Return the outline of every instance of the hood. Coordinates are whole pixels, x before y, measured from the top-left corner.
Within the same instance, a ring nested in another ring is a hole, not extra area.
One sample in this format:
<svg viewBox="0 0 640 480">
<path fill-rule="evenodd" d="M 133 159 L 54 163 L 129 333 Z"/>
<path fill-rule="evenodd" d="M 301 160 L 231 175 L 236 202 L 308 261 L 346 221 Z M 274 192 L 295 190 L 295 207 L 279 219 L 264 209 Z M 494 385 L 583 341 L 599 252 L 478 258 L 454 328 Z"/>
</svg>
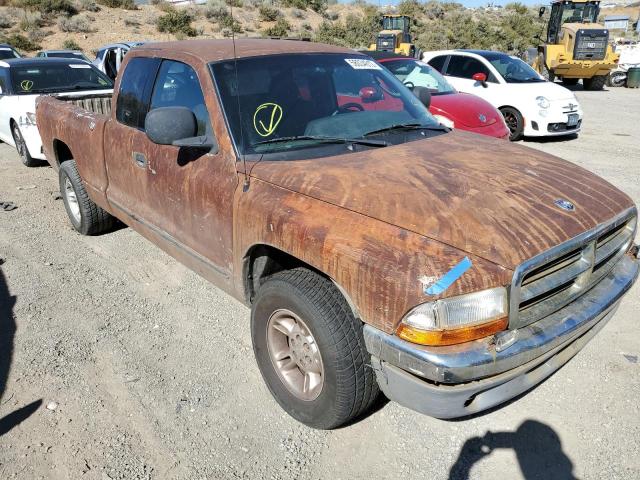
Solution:
<svg viewBox="0 0 640 480">
<path fill-rule="evenodd" d="M 551 101 L 568 101 L 570 100 L 575 103 L 579 103 L 572 91 L 562 86 L 553 82 L 545 81 L 546 82 L 524 83 L 511 83 L 507 84 L 513 91 L 524 97 L 529 97 L 534 98 L 538 96 L 544 96 Z"/>
<path fill-rule="evenodd" d="M 456 130 L 433 138 L 349 154 L 306 160 L 261 162 L 254 165 L 251 175 L 259 179 L 425 236 L 511 269 L 526 260 L 608 220 L 634 205 L 629 197 L 598 176 L 574 164 L 532 149 L 500 140 Z M 574 211 L 566 212 L 553 204 L 558 199 L 568 200 L 576 206 Z"/>
<path fill-rule="evenodd" d="M 486 101 L 474 95 L 461 93 L 452 93 L 441 95 L 432 95 L 431 100 L 430 111 L 435 114 L 442 114 L 454 121 L 456 125 L 462 125 L 473 128 L 481 128 L 502 120 L 501 114 L 490 104 Z M 487 120 L 481 121 L 480 116 L 482 116 Z"/>
</svg>

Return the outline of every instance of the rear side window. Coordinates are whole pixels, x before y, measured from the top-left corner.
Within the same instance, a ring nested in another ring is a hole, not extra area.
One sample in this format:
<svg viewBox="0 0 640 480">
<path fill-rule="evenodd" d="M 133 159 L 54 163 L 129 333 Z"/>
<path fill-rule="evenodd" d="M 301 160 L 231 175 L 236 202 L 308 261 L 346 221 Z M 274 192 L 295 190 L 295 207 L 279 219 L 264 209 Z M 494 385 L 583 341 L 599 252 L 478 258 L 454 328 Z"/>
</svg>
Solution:
<svg viewBox="0 0 640 480">
<path fill-rule="evenodd" d="M 126 67 L 124 71 L 119 90 L 116 109 L 116 117 L 117 121 L 125 125 L 142 130 L 144 130 L 144 122 L 149 106 L 150 93 L 160 61 L 153 58 L 138 57 L 133 59 Z"/>
<path fill-rule="evenodd" d="M 6 94 L 8 93 L 9 81 L 9 73 L 7 68 L 0 68 L 0 94 Z"/>
<path fill-rule="evenodd" d="M 448 65 L 446 74 L 450 76 L 468 79 L 472 79 L 473 75 L 477 73 L 484 73 L 487 77 L 488 81 L 492 81 L 495 82 L 495 79 L 485 64 L 474 58 L 466 56 L 456 55 L 452 55 Z"/>
<path fill-rule="evenodd" d="M 180 62 L 169 60 L 164 60 L 159 70 L 151 101 L 151 109 L 166 107 L 185 107 L 191 110 L 197 119 L 198 129 L 198 136 L 212 134 L 211 122 L 200 83 L 195 71 L 188 65 Z"/>
<path fill-rule="evenodd" d="M 430 65 L 434 68 L 439 72 L 443 73 L 443 69 L 447 56 L 445 55 L 440 55 L 442 56 L 437 56 L 427 62 Z"/>
</svg>

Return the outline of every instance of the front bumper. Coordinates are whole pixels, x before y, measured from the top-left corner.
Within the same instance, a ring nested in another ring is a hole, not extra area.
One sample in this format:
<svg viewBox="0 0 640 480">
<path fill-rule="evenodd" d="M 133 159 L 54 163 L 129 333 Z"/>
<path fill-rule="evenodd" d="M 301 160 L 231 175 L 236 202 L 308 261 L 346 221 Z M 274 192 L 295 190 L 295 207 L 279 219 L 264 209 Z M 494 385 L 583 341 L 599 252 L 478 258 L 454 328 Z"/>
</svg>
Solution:
<svg viewBox="0 0 640 480">
<path fill-rule="evenodd" d="M 562 309 L 535 323 L 518 330 L 517 339 L 511 346 L 498 352 L 495 348 L 494 336 L 465 344 L 442 347 L 429 347 L 412 344 L 369 326 L 364 327 L 365 340 L 380 387 L 388 398 L 413 410 L 439 418 L 457 418 L 477 413 L 502 403 L 537 385 L 570 360 L 612 317 L 621 299 L 638 277 L 639 261 L 630 255 L 625 255 L 611 272 L 589 291 Z"/>
<path fill-rule="evenodd" d="M 583 118 L 583 113 L 580 107 L 568 113 L 563 110 L 561 105 L 557 104 L 553 104 L 546 112 L 546 116 L 540 115 L 540 109 L 537 110 L 533 109 L 527 112 L 523 112 L 525 123 L 523 134 L 530 137 L 541 136 L 557 136 L 574 134 L 580 132 Z M 578 115 L 578 123 L 574 126 L 568 126 L 568 117 L 569 113 Z M 564 104 L 566 102 L 559 102 Z"/>
</svg>

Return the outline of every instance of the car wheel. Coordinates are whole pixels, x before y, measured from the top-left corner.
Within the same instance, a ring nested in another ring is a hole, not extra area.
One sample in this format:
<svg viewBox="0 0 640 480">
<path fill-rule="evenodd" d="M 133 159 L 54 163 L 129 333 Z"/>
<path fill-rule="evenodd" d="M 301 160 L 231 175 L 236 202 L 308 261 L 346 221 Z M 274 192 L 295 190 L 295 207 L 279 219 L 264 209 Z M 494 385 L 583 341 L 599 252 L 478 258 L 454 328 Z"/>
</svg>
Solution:
<svg viewBox="0 0 640 480">
<path fill-rule="evenodd" d="M 89 198 L 81 178 L 78 172 L 76 163 L 73 159 L 61 164 L 59 172 L 59 185 L 65 208 L 74 229 L 83 235 L 95 235 L 106 231 L 112 228 L 114 224 L 114 217 L 97 205 Z"/>
<path fill-rule="evenodd" d="M 20 129 L 16 123 L 13 123 L 12 128 L 12 133 L 16 149 L 20 157 L 23 164 L 28 167 L 35 167 L 41 165 L 42 162 L 32 157 L 29 152 L 25 141 Z"/>
<path fill-rule="evenodd" d="M 331 281 L 304 267 L 272 274 L 260 287 L 252 306 L 251 329 L 254 352 L 262 376 L 274 398 L 289 415 L 308 426 L 321 429 L 335 428 L 361 415 L 369 409 L 379 393 L 378 385 L 370 365 L 370 356 L 364 344 L 361 322 L 355 318 L 345 299 Z"/>
<path fill-rule="evenodd" d="M 583 79 L 583 85 L 585 90 L 591 90 L 595 91 L 598 90 L 602 90 L 607 80 L 607 75 L 598 75 L 600 76 L 595 76 L 591 78 L 587 78 Z"/>
<path fill-rule="evenodd" d="M 517 109 L 510 107 L 504 107 L 500 109 L 500 110 L 503 115 L 506 124 L 510 131 L 509 140 L 514 141 L 521 139 L 523 135 L 524 125 L 524 120 L 521 114 Z"/>
<path fill-rule="evenodd" d="M 609 75 L 608 84 L 613 87 L 622 87 L 625 85 L 626 81 L 627 73 L 622 71 L 617 71 L 619 72 L 614 72 Z"/>
</svg>

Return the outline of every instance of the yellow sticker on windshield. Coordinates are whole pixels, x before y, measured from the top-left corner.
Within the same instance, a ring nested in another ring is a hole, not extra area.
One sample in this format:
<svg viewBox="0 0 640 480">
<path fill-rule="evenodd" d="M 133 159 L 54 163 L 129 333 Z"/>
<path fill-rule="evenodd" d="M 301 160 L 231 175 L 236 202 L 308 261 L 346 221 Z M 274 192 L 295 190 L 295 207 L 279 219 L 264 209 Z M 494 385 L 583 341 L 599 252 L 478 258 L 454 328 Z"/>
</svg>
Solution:
<svg viewBox="0 0 640 480">
<path fill-rule="evenodd" d="M 29 91 L 32 89 L 33 85 L 33 81 L 29 80 L 23 80 L 20 84 L 21 87 L 23 91 Z"/>
<path fill-rule="evenodd" d="M 261 137 L 267 137 L 273 134 L 278 126 L 282 118 L 283 112 L 282 108 L 278 105 L 274 103 L 263 103 L 256 110 L 253 117 L 254 129 Z"/>
</svg>

